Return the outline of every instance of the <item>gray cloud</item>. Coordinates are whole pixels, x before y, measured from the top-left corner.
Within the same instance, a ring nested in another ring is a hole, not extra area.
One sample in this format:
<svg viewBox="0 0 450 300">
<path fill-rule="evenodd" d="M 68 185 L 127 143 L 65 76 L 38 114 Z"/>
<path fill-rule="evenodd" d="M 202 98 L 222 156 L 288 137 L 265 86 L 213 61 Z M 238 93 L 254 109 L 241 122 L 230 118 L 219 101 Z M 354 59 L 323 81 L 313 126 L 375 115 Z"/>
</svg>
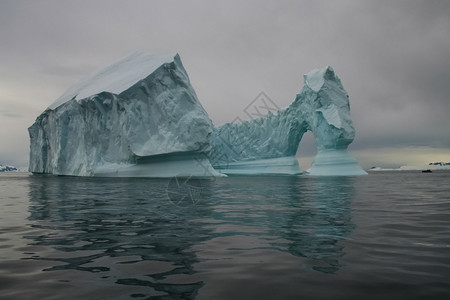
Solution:
<svg viewBox="0 0 450 300">
<path fill-rule="evenodd" d="M 357 132 L 354 149 L 429 145 L 439 147 L 450 148 L 450 40 L 447 35 L 450 30 L 450 2 L 445 0 L 409 1 L 351 1 L 150 1 L 90 1 L 80 5 L 79 1 L 70 0 L 62 2 L 57 0 L 31 1 L 16 0 L 0 2 L 0 33 L 2 62 L 0 70 L 1 93 L 9 93 L 0 104 L 9 112 L 24 116 L 22 131 L 33 122 L 39 111 L 43 110 L 69 86 L 94 70 L 109 64 L 135 50 L 147 50 L 155 52 L 179 52 L 200 100 L 216 124 L 232 121 L 260 91 L 264 91 L 281 107 L 289 105 L 303 86 L 302 74 L 314 68 L 332 65 L 350 95 L 352 114 Z M 14 148 L 16 155 L 27 155 L 28 143 L 25 137 L 22 154 Z M 11 111 L 24 103 L 33 108 L 22 111 Z M 304 146 L 305 152 L 311 152 L 312 147 Z M 2 120 L 2 128 L 7 128 L 7 122 Z"/>
<path fill-rule="evenodd" d="M 18 113 L 6 111 L 0 111 L 0 115 L 4 117 L 11 118 L 18 118 L 22 117 L 22 115 Z"/>
</svg>

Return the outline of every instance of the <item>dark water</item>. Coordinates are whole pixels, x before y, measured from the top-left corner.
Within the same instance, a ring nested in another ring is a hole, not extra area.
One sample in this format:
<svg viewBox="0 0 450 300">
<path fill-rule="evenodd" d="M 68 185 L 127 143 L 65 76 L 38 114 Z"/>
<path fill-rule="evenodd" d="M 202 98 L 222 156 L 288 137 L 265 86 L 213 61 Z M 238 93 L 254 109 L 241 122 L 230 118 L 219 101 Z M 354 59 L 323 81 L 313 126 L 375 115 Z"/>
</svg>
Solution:
<svg viewBox="0 0 450 300">
<path fill-rule="evenodd" d="M 14 173 L 0 174 L 0 299 L 450 299 L 450 172 L 437 172 L 426 174 L 415 172 L 380 172 L 361 177 L 314 178 L 310 177 L 236 177 L 188 182 L 147 179 L 109 179 L 42 176 Z"/>
</svg>

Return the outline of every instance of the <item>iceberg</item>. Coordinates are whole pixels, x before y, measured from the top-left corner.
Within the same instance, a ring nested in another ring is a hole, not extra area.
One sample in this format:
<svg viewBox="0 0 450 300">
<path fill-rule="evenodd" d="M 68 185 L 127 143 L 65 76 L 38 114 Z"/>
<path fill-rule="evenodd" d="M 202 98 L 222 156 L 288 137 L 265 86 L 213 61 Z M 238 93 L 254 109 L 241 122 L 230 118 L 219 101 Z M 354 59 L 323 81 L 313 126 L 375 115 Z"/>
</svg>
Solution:
<svg viewBox="0 0 450 300">
<path fill-rule="evenodd" d="M 367 174 L 359 165 L 357 161 L 348 153 L 348 145 L 353 141 L 355 134 L 350 113 L 349 98 L 339 79 L 330 66 L 320 69 L 316 69 L 304 75 L 304 86 L 301 92 L 290 106 L 275 113 L 270 112 L 263 117 L 239 123 L 228 123 L 214 129 L 212 136 L 212 148 L 209 154 L 213 167 L 223 174 L 235 175 L 256 174 L 301 174 L 302 172 L 295 156 L 300 142 L 304 134 L 308 131 L 312 132 L 316 141 L 318 152 L 307 174 L 316 176 L 355 175 L 363 175 Z"/>
<path fill-rule="evenodd" d="M 71 87 L 45 110 L 28 129 L 30 137 L 30 157 L 29 172 L 60 175 L 118 177 L 160 177 L 191 176 L 202 177 L 234 175 L 269 174 L 297 175 L 302 173 L 295 155 L 303 135 L 309 130 L 314 134 L 318 152 L 307 175 L 361 175 L 366 174 L 347 150 L 355 135 L 350 113 L 348 96 L 331 67 L 314 70 L 304 75 L 304 88 L 289 107 L 253 120 L 240 123 L 230 123 L 215 128 L 198 99 L 178 54 L 159 55 L 137 52 L 95 73 Z"/>
<path fill-rule="evenodd" d="M 55 101 L 38 117 L 33 125 L 28 129 L 30 137 L 30 158 L 29 171 L 36 173 L 48 173 L 57 175 L 123 177 L 170 177 L 181 174 L 188 174 L 192 176 L 220 176 L 212 167 L 206 155 L 211 149 L 210 139 L 213 128 L 211 121 L 197 98 L 178 54 L 162 55 L 140 53 L 135 53 L 96 73 L 76 84 Z"/>
</svg>

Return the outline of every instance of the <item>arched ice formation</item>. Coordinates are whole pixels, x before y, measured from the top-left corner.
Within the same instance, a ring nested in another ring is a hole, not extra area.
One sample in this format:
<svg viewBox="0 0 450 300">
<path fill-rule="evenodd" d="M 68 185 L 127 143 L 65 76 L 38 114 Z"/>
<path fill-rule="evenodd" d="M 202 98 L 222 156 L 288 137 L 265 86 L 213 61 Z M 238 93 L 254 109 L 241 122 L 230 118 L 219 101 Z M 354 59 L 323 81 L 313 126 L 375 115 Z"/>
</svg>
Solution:
<svg viewBox="0 0 450 300">
<path fill-rule="evenodd" d="M 304 75 L 304 86 L 301 92 L 290 106 L 273 114 L 269 112 L 266 116 L 240 123 L 228 123 L 214 129 L 212 136 L 212 149 L 209 155 L 210 160 L 214 168 L 225 174 L 298 174 L 302 173 L 295 155 L 301 140 L 305 132 L 312 131 L 317 145 L 317 154 L 307 174 L 312 175 L 363 175 L 367 174 L 347 151 L 348 145 L 353 141 L 355 134 L 350 113 L 349 98 L 340 81 L 331 67 L 316 69 Z"/>
</svg>

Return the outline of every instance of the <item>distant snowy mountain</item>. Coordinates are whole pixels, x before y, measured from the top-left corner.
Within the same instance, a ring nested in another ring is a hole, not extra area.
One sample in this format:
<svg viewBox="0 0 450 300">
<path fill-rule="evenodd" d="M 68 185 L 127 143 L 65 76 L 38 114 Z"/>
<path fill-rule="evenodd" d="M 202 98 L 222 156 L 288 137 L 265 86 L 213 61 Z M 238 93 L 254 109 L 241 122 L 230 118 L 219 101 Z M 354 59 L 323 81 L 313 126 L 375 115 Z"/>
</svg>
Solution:
<svg viewBox="0 0 450 300">
<path fill-rule="evenodd" d="M 5 166 L 0 164 L 0 172 L 16 171 L 17 171 L 19 170 L 15 167 L 6 165 Z"/>
<path fill-rule="evenodd" d="M 450 168 L 450 162 L 432 162 L 434 163 L 429 163 L 429 166 L 444 166 Z"/>
<path fill-rule="evenodd" d="M 368 171 L 407 171 L 430 170 L 450 170 L 450 162 L 435 162 L 431 163 L 427 164 L 429 165 L 410 166 L 408 165 L 402 166 L 398 168 L 387 168 L 373 167 Z"/>
</svg>

